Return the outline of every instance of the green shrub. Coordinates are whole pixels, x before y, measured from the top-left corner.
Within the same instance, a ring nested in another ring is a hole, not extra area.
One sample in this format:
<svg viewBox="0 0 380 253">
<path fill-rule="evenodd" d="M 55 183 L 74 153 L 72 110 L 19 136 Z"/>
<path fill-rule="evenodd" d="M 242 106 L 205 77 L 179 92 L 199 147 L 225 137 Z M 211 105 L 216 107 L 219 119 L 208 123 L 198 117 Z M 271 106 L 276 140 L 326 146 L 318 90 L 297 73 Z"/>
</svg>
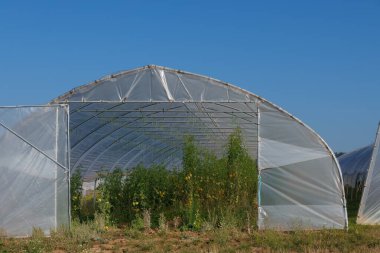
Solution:
<svg viewBox="0 0 380 253">
<path fill-rule="evenodd" d="M 145 210 L 151 210 L 152 222 L 153 226 L 158 226 L 158 222 L 160 213 L 164 212 L 171 217 L 171 213 L 174 211 L 175 193 L 176 188 L 175 183 L 177 175 L 177 171 L 168 171 L 165 167 L 158 165 L 153 166 L 150 168 L 145 168 L 140 165 L 129 173 L 125 180 L 124 187 L 124 191 L 127 199 L 126 203 L 130 203 L 129 210 L 132 216 L 132 219 Z"/>
<path fill-rule="evenodd" d="M 131 226 L 131 228 L 135 230 L 142 231 L 145 229 L 145 226 L 143 217 L 139 216 L 138 216 L 132 221 Z"/>
<path fill-rule="evenodd" d="M 107 225 L 117 224 L 123 221 L 121 215 L 123 212 L 123 202 L 121 197 L 123 188 L 123 172 L 119 169 L 117 169 L 112 172 L 107 174 L 101 174 L 100 177 L 101 184 L 99 185 L 97 190 L 99 193 L 97 197 L 96 202 L 97 212 L 101 214 L 105 219 Z"/>
<path fill-rule="evenodd" d="M 141 165 L 125 173 L 119 169 L 101 176 L 101 183 L 97 190 L 99 192 L 97 200 L 97 210 L 113 224 L 121 224 L 126 223 L 131 225 L 142 217 L 145 211 L 149 210 L 150 222 L 153 227 L 159 227 L 164 216 L 166 220 L 180 219 L 185 228 L 190 229 L 200 230 L 204 227 L 203 222 L 209 228 L 210 224 L 215 227 L 222 226 L 238 226 L 242 228 L 255 227 L 257 208 L 256 200 L 257 188 L 257 170 L 255 161 L 250 157 L 245 147 L 240 129 L 236 129 L 229 137 L 224 156 L 219 158 L 212 152 L 197 146 L 194 137 L 188 136 L 184 138 L 183 153 L 183 170 L 169 170 L 161 165 L 154 165 L 148 168 Z"/>
<path fill-rule="evenodd" d="M 238 128 L 229 138 L 227 152 L 227 171 L 228 177 L 226 181 L 226 186 L 225 203 L 229 205 L 227 209 L 233 212 L 234 215 L 239 216 L 240 220 L 244 222 L 244 217 L 246 217 L 249 212 L 252 221 L 256 221 L 257 205 L 256 201 L 257 195 L 257 188 L 258 174 L 256 164 L 249 155 L 244 145 L 240 129 Z"/>
<path fill-rule="evenodd" d="M 94 193 L 82 196 L 81 203 L 81 208 L 80 213 L 81 217 L 81 221 L 89 221 L 94 219 L 96 214 L 95 203 L 93 202 L 96 201 L 96 195 L 100 195 L 95 192 L 95 196 Z"/>
<path fill-rule="evenodd" d="M 257 213 L 257 206 L 256 202 L 257 188 L 257 172 L 255 160 L 251 159 L 244 145 L 240 129 L 236 129 L 229 137 L 226 150 L 224 157 L 218 159 L 216 155 L 207 150 L 200 149 L 195 143 L 194 138 L 190 137 L 185 138 L 183 165 L 183 195 L 186 216 L 185 220 L 190 226 L 197 227 L 201 227 L 199 223 L 200 219 L 207 221 L 214 220 L 218 226 L 222 220 L 235 220 L 238 226 L 243 226 L 246 222 L 248 213 L 251 221 L 255 224 Z"/>
<path fill-rule="evenodd" d="M 81 177 L 80 170 L 76 170 L 71 176 L 70 184 L 71 204 L 71 213 L 72 219 L 76 219 L 81 220 L 81 206 L 82 190 L 82 186 L 83 182 Z"/>
</svg>

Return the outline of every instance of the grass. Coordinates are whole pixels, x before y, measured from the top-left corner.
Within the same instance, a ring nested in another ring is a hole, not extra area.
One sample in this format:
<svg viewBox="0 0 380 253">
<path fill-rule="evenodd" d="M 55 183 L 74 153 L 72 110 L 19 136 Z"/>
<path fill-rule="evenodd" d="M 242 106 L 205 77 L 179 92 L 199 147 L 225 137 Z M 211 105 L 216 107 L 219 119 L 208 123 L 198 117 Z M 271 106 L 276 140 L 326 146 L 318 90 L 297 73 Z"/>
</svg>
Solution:
<svg viewBox="0 0 380 253">
<path fill-rule="evenodd" d="M 354 224 L 357 211 L 357 202 L 349 202 L 349 230 L 292 231 L 294 232 L 263 231 L 239 229 L 231 223 L 227 223 L 219 228 L 209 226 L 197 231 L 190 231 L 183 227 L 167 227 L 166 219 L 162 214 L 159 227 L 152 229 L 144 225 L 144 216 L 137 220 L 132 225 L 117 228 L 113 227 L 108 228 L 105 224 L 103 217 L 97 215 L 94 221 L 81 223 L 73 221 L 72 230 L 62 227 L 52 232 L 49 238 L 44 237 L 41 229 L 34 229 L 31 237 L 26 239 L 0 238 L 0 253 L 21 252 L 54 252 L 58 253 L 67 252 L 361 252 L 380 252 L 380 226 L 367 226 Z"/>
<path fill-rule="evenodd" d="M 231 227 L 226 227 L 201 231 L 182 231 L 178 229 L 144 229 L 140 227 L 102 228 L 97 227 L 94 221 L 86 224 L 74 223 L 72 230 L 61 228 L 54 232 L 46 239 L 37 228 L 33 233 L 32 237 L 24 239 L 4 238 L 0 239 L 0 252 L 90 252 L 220 252 L 361 252 L 380 252 L 380 226 L 367 226 L 350 224 L 350 230 L 292 231 L 294 232 L 264 231 L 253 230 L 251 233 Z"/>
<path fill-rule="evenodd" d="M 29 238 L 0 238 L 0 253 L 21 252 L 35 253 L 44 252 L 80 252 L 91 247 L 96 242 L 103 242 L 103 236 L 108 229 L 107 227 L 102 225 L 103 224 L 101 216 L 92 221 L 80 223 L 74 220 L 70 230 L 66 227 L 60 227 L 50 232 L 50 237 L 45 237 L 43 231 L 37 228 L 33 229 L 32 236 Z"/>
</svg>

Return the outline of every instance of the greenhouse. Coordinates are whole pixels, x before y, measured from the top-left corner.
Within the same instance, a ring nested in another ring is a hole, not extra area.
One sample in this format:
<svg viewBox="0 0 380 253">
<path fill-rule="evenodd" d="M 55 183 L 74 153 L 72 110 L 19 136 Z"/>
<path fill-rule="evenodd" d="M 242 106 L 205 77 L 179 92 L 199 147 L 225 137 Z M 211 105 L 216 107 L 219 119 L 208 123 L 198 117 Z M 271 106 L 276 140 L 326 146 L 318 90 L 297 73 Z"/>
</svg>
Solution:
<svg viewBox="0 0 380 253">
<path fill-rule="evenodd" d="M 356 150 L 339 157 L 339 161 L 341 166 L 345 187 L 347 199 L 354 202 L 356 201 L 360 203 L 357 219 L 357 224 L 362 224 L 371 225 L 380 224 L 380 159 L 379 155 L 380 133 L 380 124 L 379 126 L 374 144 Z"/>
<path fill-rule="evenodd" d="M 271 102 L 235 86 L 204 76 L 158 66 L 149 65 L 144 67 L 107 76 L 92 83 L 76 88 L 53 100 L 46 106 L 4 107 L 0 108 L 0 154 L 1 166 L 0 189 L 2 193 L 0 211 L 0 229 L 10 236 L 29 236 L 34 227 L 41 227 L 47 234 L 51 228 L 70 223 L 69 193 L 70 173 L 80 170 L 85 181 L 92 183 L 100 172 L 120 169 L 127 171 L 141 164 L 148 167 L 160 163 L 168 169 L 181 168 L 184 137 L 190 135 L 201 146 L 221 156 L 228 137 L 236 128 L 240 128 L 249 155 L 258 162 L 258 190 L 257 194 L 258 216 L 257 224 L 259 229 L 275 229 L 282 230 L 330 228 L 341 229 L 347 228 L 347 218 L 343 183 L 340 167 L 332 151 L 319 135 L 299 120 Z"/>
</svg>

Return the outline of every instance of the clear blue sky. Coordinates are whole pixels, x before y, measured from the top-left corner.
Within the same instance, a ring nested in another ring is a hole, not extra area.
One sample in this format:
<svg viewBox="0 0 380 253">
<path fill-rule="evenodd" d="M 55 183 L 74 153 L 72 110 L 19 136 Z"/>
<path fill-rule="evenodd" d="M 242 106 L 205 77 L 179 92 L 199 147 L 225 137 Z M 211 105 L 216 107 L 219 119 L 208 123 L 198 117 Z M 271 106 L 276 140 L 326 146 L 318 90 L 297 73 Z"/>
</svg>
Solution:
<svg viewBox="0 0 380 253">
<path fill-rule="evenodd" d="M 289 111 L 317 131 L 335 151 L 348 151 L 373 142 L 380 114 L 380 0 L 274 1 L 99 1 L 16 1 L 0 1 L 0 105 L 43 104 L 74 87 L 87 83 L 104 75 L 149 64 L 161 65 L 206 75 L 229 82 L 262 96 Z"/>
</svg>

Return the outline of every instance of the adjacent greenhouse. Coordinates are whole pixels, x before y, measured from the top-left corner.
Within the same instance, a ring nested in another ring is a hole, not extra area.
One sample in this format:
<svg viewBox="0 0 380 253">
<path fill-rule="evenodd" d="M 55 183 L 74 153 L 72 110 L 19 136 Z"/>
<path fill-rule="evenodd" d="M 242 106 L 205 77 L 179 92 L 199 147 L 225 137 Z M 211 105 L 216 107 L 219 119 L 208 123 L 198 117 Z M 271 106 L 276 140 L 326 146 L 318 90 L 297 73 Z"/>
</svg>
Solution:
<svg viewBox="0 0 380 253">
<path fill-rule="evenodd" d="M 360 201 L 360 203 L 357 220 L 357 224 L 366 224 L 371 225 L 380 224 L 380 158 L 379 154 L 380 134 L 380 124 L 379 127 L 376 138 L 375 143 L 339 157 L 339 161 L 342 169 L 347 199 L 353 202 Z"/>
<path fill-rule="evenodd" d="M 342 229 L 347 227 L 347 219 L 343 183 L 339 165 L 333 153 L 324 141 L 311 129 L 281 108 L 258 96 L 229 84 L 207 77 L 157 66 L 148 66 L 108 76 L 90 84 L 79 87 L 55 99 L 45 108 L 46 116 L 38 112 L 22 113 L 31 108 L 5 108 L 0 117 L 0 156 L 2 172 L 0 188 L 4 199 L 0 208 L 0 228 L 13 235 L 30 234 L 31 228 L 41 225 L 43 214 L 18 201 L 23 192 L 44 179 L 44 172 L 53 173 L 43 188 L 47 195 L 35 193 L 30 199 L 37 202 L 52 199 L 52 206 L 46 207 L 50 219 L 46 227 L 69 223 L 68 215 L 64 216 L 60 212 L 68 214 L 67 195 L 61 194 L 67 189 L 69 173 L 80 169 L 85 181 L 93 181 L 99 172 L 110 171 L 117 169 L 129 170 L 140 164 L 148 167 L 155 164 L 162 164 L 168 169 L 181 167 L 184 136 L 191 135 L 199 145 L 222 155 L 228 137 L 236 128 L 240 129 L 250 156 L 257 161 L 259 173 L 258 182 L 258 229 L 276 229 L 283 230 L 333 228 Z M 16 145 L 10 138 L 14 138 L 28 151 L 22 152 Z M 60 108 L 67 109 L 67 120 L 59 113 Z M 56 112 L 55 118 L 47 116 L 49 109 Z M 20 225 L 18 230 L 11 230 L 13 222 Z M 16 117 L 12 110 L 21 110 L 21 115 Z M 18 177 L 15 173 L 27 173 L 28 176 Z M 29 135 L 39 137 L 28 140 Z M 27 188 L 20 190 L 20 183 Z"/>
</svg>

